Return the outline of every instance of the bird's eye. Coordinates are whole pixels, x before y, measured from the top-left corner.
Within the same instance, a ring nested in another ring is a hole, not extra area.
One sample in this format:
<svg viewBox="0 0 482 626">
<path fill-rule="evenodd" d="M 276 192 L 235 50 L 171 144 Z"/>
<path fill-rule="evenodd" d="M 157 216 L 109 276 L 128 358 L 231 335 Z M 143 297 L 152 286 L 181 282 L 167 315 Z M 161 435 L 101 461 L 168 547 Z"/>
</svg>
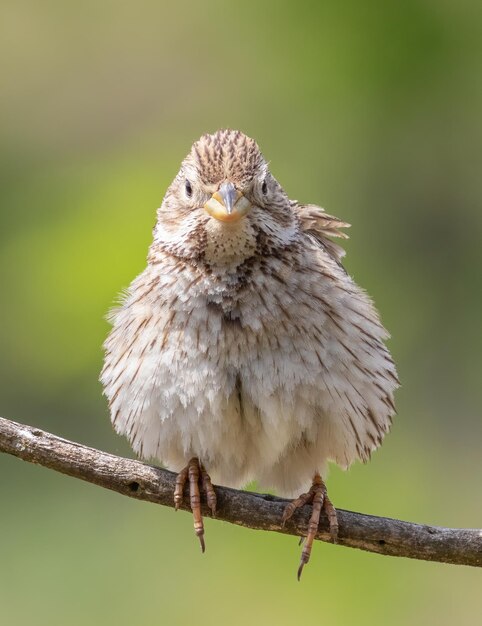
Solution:
<svg viewBox="0 0 482 626">
<path fill-rule="evenodd" d="M 265 179 L 262 184 L 262 188 L 261 189 L 263 195 L 266 195 L 268 190 L 267 183 Z"/>
<path fill-rule="evenodd" d="M 192 186 L 189 180 L 186 180 L 185 185 L 185 190 L 186 194 L 189 198 L 193 196 L 192 195 L 193 191 Z"/>
</svg>

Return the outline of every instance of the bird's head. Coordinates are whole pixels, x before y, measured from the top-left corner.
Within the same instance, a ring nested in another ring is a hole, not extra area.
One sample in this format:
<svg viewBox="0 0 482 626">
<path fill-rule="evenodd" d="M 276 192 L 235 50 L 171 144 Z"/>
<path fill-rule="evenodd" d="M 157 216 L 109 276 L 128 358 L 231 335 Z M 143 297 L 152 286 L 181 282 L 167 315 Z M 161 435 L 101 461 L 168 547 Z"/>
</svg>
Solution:
<svg viewBox="0 0 482 626">
<path fill-rule="evenodd" d="M 241 263 L 247 258 L 256 254 L 262 246 L 265 252 L 289 245 L 295 236 L 296 222 L 288 197 L 270 172 L 268 166 L 255 141 L 238 131 L 222 130 L 215 133 L 202 136 L 194 145 L 182 164 L 179 172 L 167 192 L 158 214 L 153 247 L 187 260 L 204 261 L 211 265 Z"/>
</svg>

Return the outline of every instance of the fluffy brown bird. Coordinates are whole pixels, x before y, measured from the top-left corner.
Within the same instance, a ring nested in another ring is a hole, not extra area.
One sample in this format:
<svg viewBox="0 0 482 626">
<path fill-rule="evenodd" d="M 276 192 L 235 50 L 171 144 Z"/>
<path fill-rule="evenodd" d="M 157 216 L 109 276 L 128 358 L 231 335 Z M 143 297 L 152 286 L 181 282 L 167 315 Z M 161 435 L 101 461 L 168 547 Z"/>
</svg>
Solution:
<svg viewBox="0 0 482 626">
<path fill-rule="evenodd" d="M 322 479 L 331 460 L 345 469 L 356 459 L 366 462 L 389 429 L 394 411 L 393 393 L 399 384 L 394 363 L 384 343 L 388 336 L 371 301 L 347 274 L 340 262 L 344 252 L 330 237 L 347 237 L 339 230 L 349 225 L 314 206 L 291 201 L 271 173 L 255 141 L 238 131 L 224 130 L 199 138 L 182 164 L 159 209 L 146 269 L 132 282 L 119 307 L 110 314 L 113 329 L 105 343 L 106 357 L 101 377 L 116 432 L 127 436 L 135 452 L 144 459 L 154 459 L 179 473 L 174 496 L 176 507 L 182 501 L 184 485 L 188 480 L 195 529 L 204 551 L 204 531 L 199 498 L 203 490 L 214 515 L 217 501 L 211 480 L 237 488 L 252 480 L 287 497 L 312 486 L 285 509 L 284 522 L 298 506 L 312 503 L 312 512 L 302 553 L 298 576 L 309 559 L 322 508 L 327 513 L 334 542 L 338 531 L 337 516 Z"/>
</svg>

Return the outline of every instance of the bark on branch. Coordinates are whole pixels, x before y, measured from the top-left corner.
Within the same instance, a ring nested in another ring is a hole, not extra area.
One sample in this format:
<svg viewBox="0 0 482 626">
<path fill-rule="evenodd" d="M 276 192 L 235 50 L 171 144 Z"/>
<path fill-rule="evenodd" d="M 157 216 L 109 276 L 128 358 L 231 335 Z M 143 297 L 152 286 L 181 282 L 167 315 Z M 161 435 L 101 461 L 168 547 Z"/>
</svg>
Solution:
<svg viewBox="0 0 482 626">
<path fill-rule="evenodd" d="M 39 429 L 0 418 L 0 451 L 134 498 L 172 507 L 175 476 L 172 472 L 129 459 L 115 456 L 59 437 Z M 345 546 L 386 555 L 482 567 L 482 529 L 452 529 L 418 524 L 342 510 L 338 510 L 339 528 L 339 544 Z M 273 496 L 240 491 L 222 487 L 216 487 L 218 503 L 216 517 L 221 520 L 254 529 L 273 531 L 300 536 L 305 535 L 311 509 L 306 507 L 296 512 L 283 529 L 280 525 L 281 516 L 287 501 Z M 329 541 L 327 520 L 323 516 L 317 540 Z M 210 517 L 210 510 L 203 506 L 203 515 Z"/>
</svg>

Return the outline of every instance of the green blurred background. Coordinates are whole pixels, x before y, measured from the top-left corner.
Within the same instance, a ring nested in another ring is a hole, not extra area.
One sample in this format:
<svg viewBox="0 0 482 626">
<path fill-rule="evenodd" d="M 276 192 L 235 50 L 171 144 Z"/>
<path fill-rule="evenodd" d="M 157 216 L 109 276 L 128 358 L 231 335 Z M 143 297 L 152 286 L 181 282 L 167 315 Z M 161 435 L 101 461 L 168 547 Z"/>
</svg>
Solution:
<svg viewBox="0 0 482 626">
<path fill-rule="evenodd" d="M 223 127 L 239 128 L 258 140 L 274 172 L 291 197 L 319 204 L 352 224 L 346 267 L 374 298 L 393 337 L 391 344 L 403 384 L 397 397 L 399 412 L 391 434 L 368 466 L 355 465 L 348 474 L 333 468 L 329 480 L 330 495 L 338 507 L 433 524 L 481 527 L 482 271 L 482 4 L 466 0 L 408 0 L 404 2 L 98 2 L 3 0 L 0 10 L 0 65 L 2 80 L 0 107 L 1 245 L 0 414 L 118 454 L 131 455 L 128 445 L 113 433 L 98 379 L 102 359 L 101 344 L 109 328 L 103 318 L 117 294 L 144 266 L 157 206 L 192 142 L 204 132 Z M 255 532 L 207 520 L 207 553 L 201 557 L 188 514 L 140 503 L 3 455 L 0 459 L 0 600 L 2 625 L 195 624 L 469 624 L 482 622 L 480 570 L 389 558 L 318 543 L 300 585 L 295 576 L 300 552 L 295 538 Z"/>
</svg>

